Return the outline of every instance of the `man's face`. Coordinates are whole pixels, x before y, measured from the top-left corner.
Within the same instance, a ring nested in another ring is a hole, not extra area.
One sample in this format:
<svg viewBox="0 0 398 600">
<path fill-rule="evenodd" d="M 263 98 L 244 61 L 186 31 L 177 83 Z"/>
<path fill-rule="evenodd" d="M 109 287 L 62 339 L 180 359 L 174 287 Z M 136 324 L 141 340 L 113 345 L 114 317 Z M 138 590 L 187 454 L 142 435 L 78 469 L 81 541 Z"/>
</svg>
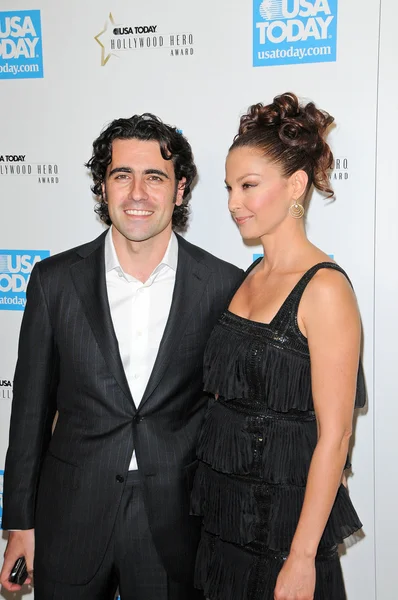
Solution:
<svg viewBox="0 0 398 600">
<path fill-rule="evenodd" d="M 185 179 L 180 180 L 177 187 L 172 160 L 166 160 L 162 157 L 159 144 L 155 141 L 145 141 L 134 139 L 115 139 L 112 145 L 112 159 L 107 171 L 103 191 L 108 207 L 109 215 L 113 225 L 123 237 L 131 241 L 136 242 L 148 240 L 157 236 L 167 229 L 171 229 L 172 225 L 171 221 L 175 205 L 181 205 L 183 197 Z"/>
</svg>

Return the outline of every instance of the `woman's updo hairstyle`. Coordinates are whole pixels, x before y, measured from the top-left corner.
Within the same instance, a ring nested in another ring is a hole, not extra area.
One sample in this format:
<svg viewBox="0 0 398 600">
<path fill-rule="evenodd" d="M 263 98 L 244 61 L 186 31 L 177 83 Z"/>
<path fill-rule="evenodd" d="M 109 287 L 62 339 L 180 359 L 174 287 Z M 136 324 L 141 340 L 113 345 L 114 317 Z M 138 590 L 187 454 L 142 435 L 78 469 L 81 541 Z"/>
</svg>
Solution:
<svg viewBox="0 0 398 600">
<path fill-rule="evenodd" d="M 334 195 L 330 185 L 328 173 L 333 164 L 333 155 L 325 139 L 326 131 L 334 120 L 332 116 L 316 107 L 312 101 L 300 107 L 298 99 L 293 93 L 285 93 L 275 97 L 273 103 L 265 106 L 261 103 L 250 106 L 246 114 L 241 117 L 239 130 L 229 151 L 239 147 L 250 147 L 257 148 L 267 159 L 281 167 L 283 176 L 288 177 L 299 170 L 303 170 L 308 176 L 307 194 L 312 184 L 318 190 L 330 197 Z"/>
</svg>

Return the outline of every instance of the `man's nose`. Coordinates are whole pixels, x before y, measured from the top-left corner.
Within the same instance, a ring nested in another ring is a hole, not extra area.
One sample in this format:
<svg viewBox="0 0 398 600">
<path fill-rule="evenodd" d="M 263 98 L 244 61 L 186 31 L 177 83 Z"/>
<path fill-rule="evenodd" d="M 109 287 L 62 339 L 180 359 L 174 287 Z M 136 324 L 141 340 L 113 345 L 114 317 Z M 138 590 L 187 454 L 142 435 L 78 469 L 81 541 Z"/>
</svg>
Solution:
<svg viewBox="0 0 398 600">
<path fill-rule="evenodd" d="M 145 181 L 139 177 L 133 177 L 131 184 L 130 193 L 130 197 L 135 201 L 140 201 L 147 200 L 148 196 L 146 188 Z"/>
</svg>

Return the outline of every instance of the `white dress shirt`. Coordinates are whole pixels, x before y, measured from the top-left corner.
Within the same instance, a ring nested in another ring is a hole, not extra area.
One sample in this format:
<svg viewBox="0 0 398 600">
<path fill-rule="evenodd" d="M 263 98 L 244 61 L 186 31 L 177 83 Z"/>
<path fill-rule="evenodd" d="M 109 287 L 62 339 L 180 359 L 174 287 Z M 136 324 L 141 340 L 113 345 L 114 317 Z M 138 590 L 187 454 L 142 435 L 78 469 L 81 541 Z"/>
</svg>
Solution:
<svg viewBox="0 0 398 600">
<path fill-rule="evenodd" d="M 106 284 L 111 315 L 116 336 L 118 341 L 120 354 L 128 384 L 136 407 L 140 404 L 153 369 L 170 310 L 174 288 L 178 258 L 178 240 L 173 232 L 166 251 L 162 260 L 144 284 L 138 280 L 124 272 L 119 262 L 113 242 L 111 228 L 106 236 L 105 243 L 105 256 Z M 128 470 L 134 470 L 138 468 L 134 450 Z"/>
</svg>

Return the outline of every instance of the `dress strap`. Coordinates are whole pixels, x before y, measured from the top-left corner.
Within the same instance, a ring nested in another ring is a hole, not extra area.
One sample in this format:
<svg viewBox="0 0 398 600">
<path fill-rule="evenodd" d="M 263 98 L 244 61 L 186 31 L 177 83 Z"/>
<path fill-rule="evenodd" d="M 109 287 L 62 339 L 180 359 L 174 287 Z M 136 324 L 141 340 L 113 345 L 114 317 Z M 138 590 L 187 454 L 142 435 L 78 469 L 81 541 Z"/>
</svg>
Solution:
<svg viewBox="0 0 398 600">
<path fill-rule="evenodd" d="M 232 301 L 233 298 L 239 289 L 250 272 L 262 259 L 262 257 L 260 257 L 257 259 L 247 268 L 245 272 L 242 271 L 242 277 L 233 288 L 227 300 L 226 306 L 228 307 Z"/>
<path fill-rule="evenodd" d="M 340 266 L 333 262 L 322 262 L 316 264 L 307 271 L 304 274 L 289 294 L 276 315 L 274 319 L 275 323 L 288 325 L 291 321 L 296 322 L 298 309 L 302 296 L 308 284 L 314 276 L 320 269 L 325 268 L 336 270 L 342 273 L 346 277 L 352 287 L 351 282 L 347 274 Z"/>
<path fill-rule="evenodd" d="M 314 276 L 319 270 L 324 268 L 336 270 L 342 273 L 346 278 L 349 282 L 352 288 L 351 282 L 346 272 L 337 264 L 333 262 L 322 262 L 316 264 L 307 271 L 298 282 L 292 291 L 290 295 L 299 302 L 308 284 Z"/>
<path fill-rule="evenodd" d="M 293 289 L 283 304 L 280 310 L 275 317 L 275 321 L 274 326 L 284 335 L 289 332 L 291 338 L 295 338 L 298 343 L 304 346 L 308 349 L 308 344 L 306 340 L 299 330 L 297 319 L 298 308 L 302 296 L 308 284 L 314 276 L 320 269 L 325 268 L 336 270 L 344 275 L 353 288 L 352 284 L 346 272 L 338 265 L 332 262 L 323 262 L 315 265 L 308 270 L 302 277 Z M 356 409 L 365 407 L 367 397 L 365 379 L 361 357 L 358 366 L 357 385 L 355 404 Z"/>
<path fill-rule="evenodd" d="M 259 256 L 256 260 L 252 262 L 246 270 L 245 272 L 244 279 L 246 279 L 250 272 L 263 260 L 263 256 Z"/>
</svg>

